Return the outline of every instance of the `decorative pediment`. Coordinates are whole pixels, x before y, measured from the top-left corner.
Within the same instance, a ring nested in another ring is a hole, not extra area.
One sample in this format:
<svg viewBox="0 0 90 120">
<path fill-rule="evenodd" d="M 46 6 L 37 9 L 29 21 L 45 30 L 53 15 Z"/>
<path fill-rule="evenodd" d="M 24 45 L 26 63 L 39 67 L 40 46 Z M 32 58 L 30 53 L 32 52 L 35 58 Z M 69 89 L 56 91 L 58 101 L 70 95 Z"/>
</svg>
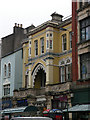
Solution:
<svg viewBox="0 0 90 120">
<path fill-rule="evenodd" d="M 7 85 L 11 83 L 10 82 L 7 78 L 3 84 L 3 85 Z"/>
</svg>

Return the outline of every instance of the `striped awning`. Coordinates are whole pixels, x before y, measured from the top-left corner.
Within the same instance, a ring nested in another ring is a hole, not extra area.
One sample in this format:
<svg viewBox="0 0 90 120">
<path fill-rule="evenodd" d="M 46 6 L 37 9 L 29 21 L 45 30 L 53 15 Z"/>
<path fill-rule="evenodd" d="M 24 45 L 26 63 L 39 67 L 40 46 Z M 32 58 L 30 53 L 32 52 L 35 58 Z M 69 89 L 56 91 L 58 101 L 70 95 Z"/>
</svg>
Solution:
<svg viewBox="0 0 90 120">
<path fill-rule="evenodd" d="M 70 108 L 63 110 L 63 112 L 79 112 L 90 111 L 90 104 L 84 104 L 80 105 L 76 105 Z"/>
<path fill-rule="evenodd" d="M 17 113 L 21 112 L 19 113 L 24 112 L 33 112 L 38 111 L 38 108 L 35 106 L 26 106 L 24 107 L 11 108 L 5 109 L 1 112 L 5 114 L 6 113 L 16 113 L 19 112 Z"/>
</svg>

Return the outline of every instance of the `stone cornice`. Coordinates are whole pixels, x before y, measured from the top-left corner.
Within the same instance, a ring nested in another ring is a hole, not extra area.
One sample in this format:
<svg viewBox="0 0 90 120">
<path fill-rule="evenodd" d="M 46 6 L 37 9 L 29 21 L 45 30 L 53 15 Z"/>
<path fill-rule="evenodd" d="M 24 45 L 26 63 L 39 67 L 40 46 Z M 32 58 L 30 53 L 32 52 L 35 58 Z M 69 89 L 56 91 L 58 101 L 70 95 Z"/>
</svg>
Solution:
<svg viewBox="0 0 90 120">
<path fill-rule="evenodd" d="M 44 54 L 37 57 L 31 58 L 27 60 L 30 61 L 40 58 L 44 57 L 48 55 L 52 55 L 58 57 L 62 57 L 60 56 L 68 54 L 72 52 L 72 50 L 70 50 L 65 52 L 59 53 L 48 52 Z"/>
</svg>

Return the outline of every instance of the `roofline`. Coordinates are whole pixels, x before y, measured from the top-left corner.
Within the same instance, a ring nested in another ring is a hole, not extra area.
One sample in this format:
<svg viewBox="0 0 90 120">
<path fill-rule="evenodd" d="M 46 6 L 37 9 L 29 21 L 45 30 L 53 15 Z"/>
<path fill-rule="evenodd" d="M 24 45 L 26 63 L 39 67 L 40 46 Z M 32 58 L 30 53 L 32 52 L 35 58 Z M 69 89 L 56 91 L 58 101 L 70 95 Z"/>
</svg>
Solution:
<svg viewBox="0 0 90 120">
<path fill-rule="evenodd" d="M 48 27 L 53 27 L 58 29 L 63 26 L 70 24 L 72 21 L 72 17 L 71 17 L 67 19 L 66 20 L 61 22 L 60 24 L 56 22 L 51 21 L 53 20 L 46 21 L 48 22 L 43 23 L 40 25 L 29 31 L 29 33 L 27 35 L 29 36 L 41 31 L 42 30 Z"/>
</svg>

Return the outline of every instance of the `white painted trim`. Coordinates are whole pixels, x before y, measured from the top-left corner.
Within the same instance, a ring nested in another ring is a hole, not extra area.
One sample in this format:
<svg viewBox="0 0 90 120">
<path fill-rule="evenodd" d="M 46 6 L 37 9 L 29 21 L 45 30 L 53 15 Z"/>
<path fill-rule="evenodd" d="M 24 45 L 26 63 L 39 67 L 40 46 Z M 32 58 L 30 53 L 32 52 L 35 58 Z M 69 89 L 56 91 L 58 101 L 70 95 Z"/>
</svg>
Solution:
<svg viewBox="0 0 90 120">
<path fill-rule="evenodd" d="M 42 66 L 44 65 L 40 63 L 36 68 L 33 73 L 32 77 L 33 85 L 34 87 L 34 84 L 35 80 L 34 82 L 35 77 L 40 69 L 43 69 L 45 72 L 46 74 L 46 70 L 44 66 Z"/>
</svg>

